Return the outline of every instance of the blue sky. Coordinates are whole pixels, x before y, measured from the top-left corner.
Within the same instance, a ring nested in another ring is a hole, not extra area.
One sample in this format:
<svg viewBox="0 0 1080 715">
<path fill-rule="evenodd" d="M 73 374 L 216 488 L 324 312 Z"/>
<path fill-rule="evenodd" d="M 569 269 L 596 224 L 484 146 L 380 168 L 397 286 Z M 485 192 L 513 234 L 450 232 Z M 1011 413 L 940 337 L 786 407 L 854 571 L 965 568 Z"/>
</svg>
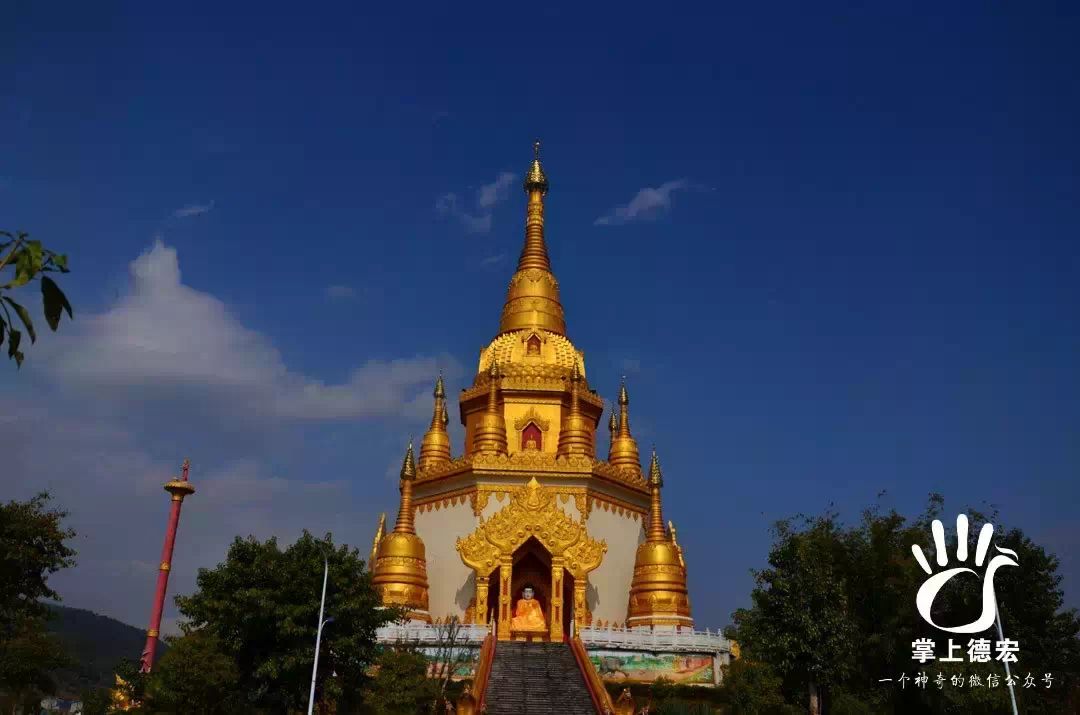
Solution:
<svg viewBox="0 0 1080 715">
<path fill-rule="evenodd" d="M 0 371 L 6 402 L 0 499 L 51 488 L 79 531 L 80 567 L 55 579 L 67 601 L 139 624 L 147 617 L 167 503 L 159 484 L 189 455 L 199 492 L 185 508 L 172 592 L 191 590 L 196 566 L 216 564 L 233 533 L 292 536 L 303 526 L 366 547 L 378 513 L 396 506 L 396 467 L 405 441 L 425 428 L 433 375 L 444 368 L 454 392 L 470 379 L 478 351 L 492 336 L 523 234 L 522 175 L 539 136 L 550 178 L 546 233 L 573 340 L 586 354 L 591 385 L 610 398 L 627 373 L 635 432 L 644 448 L 655 441 L 666 473 L 665 507 L 686 546 L 695 614 L 701 626 L 723 626 L 734 608 L 748 604 L 752 568 L 764 565 L 773 520 L 834 505 L 849 516 L 876 500 L 914 515 L 935 490 L 954 508 L 988 502 L 1062 558 L 1072 603 L 1078 590 L 1080 423 L 1080 248 L 1077 9 L 1069 5 L 959 3 L 919 8 L 781 3 L 742 8 L 521 5 L 392 9 L 350 4 L 299 6 L 265 3 L 165 8 L 133 3 L 6 7 L 0 65 L 0 205 L 5 229 L 23 229 L 70 255 L 73 271 L 64 282 L 78 319 L 28 350 L 25 369 Z"/>
</svg>

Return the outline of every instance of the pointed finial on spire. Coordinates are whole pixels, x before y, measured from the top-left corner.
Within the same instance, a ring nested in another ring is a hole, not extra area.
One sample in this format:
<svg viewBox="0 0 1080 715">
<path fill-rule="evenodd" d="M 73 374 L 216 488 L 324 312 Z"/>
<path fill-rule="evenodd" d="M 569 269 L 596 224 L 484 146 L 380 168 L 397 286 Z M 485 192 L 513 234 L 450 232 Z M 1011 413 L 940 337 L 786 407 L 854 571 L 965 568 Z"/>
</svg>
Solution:
<svg viewBox="0 0 1080 715">
<path fill-rule="evenodd" d="M 621 405 L 628 405 L 629 402 L 627 389 L 626 386 L 626 377 L 624 374 L 621 378 L 621 381 L 618 399 L 618 403 Z"/>
<path fill-rule="evenodd" d="M 618 430 L 618 414 L 616 406 L 612 403 L 608 424 L 609 429 L 613 440 Z"/>
<path fill-rule="evenodd" d="M 549 183 L 546 176 L 543 171 L 540 160 L 540 142 L 538 138 L 534 143 L 534 159 L 525 178 L 524 187 L 526 193 L 536 190 L 546 194 L 549 188 Z"/>
<path fill-rule="evenodd" d="M 577 382 L 581 380 L 581 373 L 578 361 L 575 359 L 573 364 L 570 378 L 572 382 Z"/>
<path fill-rule="evenodd" d="M 441 398 L 445 397 L 445 392 L 443 375 L 440 369 L 439 375 L 435 384 L 434 392 L 433 396 L 437 398 Z"/>
<path fill-rule="evenodd" d="M 448 426 L 449 420 L 448 411 L 444 405 L 442 409 L 442 422 L 444 429 Z"/>
<path fill-rule="evenodd" d="M 184 481 L 189 481 L 189 476 L 190 462 L 189 458 L 185 458 L 182 464 L 182 470 L 181 479 Z"/>
<path fill-rule="evenodd" d="M 416 468 L 413 443 L 412 439 L 410 438 L 405 456 L 403 462 L 400 474 L 401 479 L 409 481 L 413 480 L 416 476 Z"/>
<path fill-rule="evenodd" d="M 663 486 L 663 481 L 662 472 L 659 463 L 655 447 L 653 445 L 649 471 L 649 483 L 658 486 Z"/>
</svg>

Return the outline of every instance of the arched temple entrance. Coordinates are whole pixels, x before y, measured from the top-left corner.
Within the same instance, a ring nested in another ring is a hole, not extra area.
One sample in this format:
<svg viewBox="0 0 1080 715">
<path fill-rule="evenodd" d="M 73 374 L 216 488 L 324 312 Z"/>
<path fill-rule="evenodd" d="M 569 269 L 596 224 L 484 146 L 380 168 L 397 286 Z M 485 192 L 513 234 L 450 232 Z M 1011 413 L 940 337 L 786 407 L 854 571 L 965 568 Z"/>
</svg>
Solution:
<svg viewBox="0 0 1080 715">
<path fill-rule="evenodd" d="M 572 618 L 579 627 L 584 626 L 586 619 L 585 593 L 588 573 L 599 566 L 607 547 L 605 542 L 592 539 L 587 532 L 584 523 L 574 520 L 556 504 L 556 493 L 541 486 L 535 478 L 514 493 L 510 504 L 480 524 L 472 534 L 457 541 L 457 548 L 464 563 L 476 571 L 475 611 L 479 619 L 494 611 L 499 640 L 540 635 L 523 629 L 524 621 L 519 621 L 519 634 L 514 629 L 514 608 L 526 583 L 533 586 L 535 596 L 540 598 L 548 628 L 545 636 L 551 640 L 562 640 Z M 489 610 L 489 592 L 495 606 Z"/>
</svg>

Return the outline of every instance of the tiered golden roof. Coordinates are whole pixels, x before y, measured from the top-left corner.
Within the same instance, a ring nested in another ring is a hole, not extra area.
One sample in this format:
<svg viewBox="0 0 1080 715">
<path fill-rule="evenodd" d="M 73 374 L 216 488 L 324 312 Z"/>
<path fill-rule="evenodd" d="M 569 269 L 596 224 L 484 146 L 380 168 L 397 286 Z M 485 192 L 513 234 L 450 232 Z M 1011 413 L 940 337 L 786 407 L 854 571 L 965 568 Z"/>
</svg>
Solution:
<svg viewBox="0 0 1080 715">
<path fill-rule="evenodd" d="M 650 507 L 646 531 L 646 539 L 637 549 L 629 599 L 627 626 L 692 626 L 686 579 L 686 572 L 681 550 L 665 530 L 660 495 L 663 479 L 657 455 L 653 449 L 649 470 Z"/>
<path fill-rule="evenodd" d="M 436 382 L 433 395 L 434 399 L 433 415 L 430 426 L 422 439 L 419 460 L 419 469 L 424 470 L 434 468 L 449 463 L 451 459 L 451 442 L 446 428 L 448 420 L 445 402 L 445 390 L 443 378 L 441 373 Z"/>
<path fill-rule="evenodd" d="M 373 570 L 373 583 L 383 604 L 399 606 L 405 609 L 409 618 L 431 622 L 428 606 L 429 601 L 425 546 L 415 530 L 414 521 L 413 486 L 417 473 L 412 442 L 410 442 L 401 468 L 400 479 L 401 500 L 394 530 L 382 538 L 377 553 Z"/>
</svg>

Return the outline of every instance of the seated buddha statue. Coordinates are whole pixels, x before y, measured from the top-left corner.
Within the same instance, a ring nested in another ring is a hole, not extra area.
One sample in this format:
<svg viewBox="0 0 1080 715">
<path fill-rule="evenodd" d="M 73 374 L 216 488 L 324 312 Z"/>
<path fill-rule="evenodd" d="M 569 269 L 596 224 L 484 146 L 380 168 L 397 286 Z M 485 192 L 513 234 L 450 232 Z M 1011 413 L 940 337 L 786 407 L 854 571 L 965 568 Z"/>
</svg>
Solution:
<svg viewBox="0 0 1080 715">
<path fill-rule="evenodd" d="M 547 625 L 540 604 L 534 597 L 534 589 L 527 585 L 522 592 L 522 598 L 517 601 L 511 626 L 513 631 L 547 631 Z"/>
</svg>

